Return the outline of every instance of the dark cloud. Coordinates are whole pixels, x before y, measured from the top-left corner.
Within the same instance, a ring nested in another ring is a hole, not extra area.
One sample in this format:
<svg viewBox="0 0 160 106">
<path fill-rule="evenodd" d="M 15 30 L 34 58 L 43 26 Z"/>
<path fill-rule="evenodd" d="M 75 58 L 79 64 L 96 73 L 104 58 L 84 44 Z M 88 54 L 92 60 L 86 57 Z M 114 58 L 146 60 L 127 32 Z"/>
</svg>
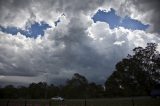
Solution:
<svg viewBox="0 0 160 106">
<path fill-rule="evenodd" d="M 71 17 L 79 17 L 79 14 L 87 14 L 92 11 L 92 12 L 96 9 L 104 5 L 105 5 L 105 1 L 106 3 L 106 5 L 111 8 L 118 8 L 115 10 L 120 11 L 122 11 L 119 13 L 125 14 L 129 12 L 134 12 L 128 8 L 131 8 L 127 6 L 129 6 L 133 4 L 136 8 L 138 12 L 139 10 L 142 14 L 145 13 L 149 12 L 147 16 L 144 20 L 148 20 L 151 25 L 152 26 L 150 30 L 153 32 L 160 32 L 159 27 L 160 20 L 159 22 L 160 13 L 159 11 L 160 9 L 159 4 L 160 6 L 160 1 L 158 0 L 135 0 L 129 1 L 131 0 L 119 1 L 116 5 L 116 0 L 111 1 L 99 0 L 46 0 L 34 0 L 30 1 L 26 0 L 0 0 L 0 12 L 1 16 L 0 19 L 0 23 L 6 25 L 12 25 L 16 23 L 17 21 L 17 25 L 23 26 L 27 22 L 32 18 L 37 19 L 41 18 L 42 20 L 39 21 L 44 21 L 45 19 L 50 21 L 54 24 L 54 22 L 57 19 L 55 13 L 61 13 L 59 14 L 65 13 L 66 16 Z M 51 21 L 50 17 L 54 17 Z M 23 19 L 19 18 L 22 17 L 23 17 Z M 48 14 L 48 12 L 50 13 L 52 14 Z"/>
<path fill-rule="evenodd" d="M 14 26 L 15 24 L 19 25 L 16 27 L 24 27 L 25 23 L 26 23 L 33 19 L 35 22 L 35 20 L 42 21 L 46 20 L 50 23 L 48 24 L 54 24 L 54 23 L 57 19 L 58 15 L 64 13 L 69 17 L 75 17 L 82 13 L 84 14 L 88 14 L 88 12 L 92 11 L 95 9 L 96 9 L 103 4 L 104 0 L 81 0 L 83 1 L 75 0 L 46 0 L 48 1 L 40 0 L 18 0 L 1 0 L 0 3 L 0 16 L 1 14 L 0 21 L 1 25 L 5 25 L 6 26 L 10 25 Z"/>
<path fill-rule="evenodd" d="M 147 18 L 148 18 L 148 19 L 152 26 L 151 30 L 152 32 L 156 32 L 160 33 L 160 23 L 159 25 L 160 21 L 160 0 L 134 0 L 132 1 L 134 5 L 135 5 L 139 12 L 140 10 L 142 13 L 149 12 L 150 10 L 151 13 L 149 17 L 144 17 Z"/>
<path fill-rule="evenodd" d="M 18 12 L 19 11 L 21 10 L 19 9 L 23 9 L 27 8 L 30 3 L 30 1 L 26 0 L 28 1 L 24 0 L 0 0 L 0 5 L 1 11 L 0 12 L 2 15 L 4 11 L 5 13 L 5 10 L 3 10 L 7 8 L 11 11 L 17 12 L 16 11 Z"/>
<path fill-rule="evenodd" d="M 14 20 L 16 20 L 14 19 L 18 16 L 16 15 L 22 12 L 25 14 L 25 11 L 28 7 L 29 9 L 29 6 L 31 2 L 27 0 L 28 1 L 24 0 L 0 0 L 0 16 L 1 14 L 0 20 L 0 24 L 6 25 Z"/>
<path fill-rule="evenodd" d="M 76 0 L 66 0 L 68 1 L 64 0 L 48 0 L 47 2 L 43 0 L 40 1 L 44 3 L 44 4 L 49 6 L 50 7 L 55 6 L 55 10 L 58 11 L 68 12 L 66 13 L 71 14 L 73 15 L 74 12 L 75 14 L 78 13 L 79 15 L 79 12 L 83 12 L 85 13 L 89 11 L 91 11 L 96 8 L 97 8 L 103 4 L 104 2 L 104 0 L 80 0 L 82 1 Z M 39 0 L 38 1 L 39 3 Z"/>
<path fill-rule="evenodd" d="M 58 57 L 61 62 L 58 64 L 56 64 L 56 65 L 60 71 L 59 74 L 63 74 L 64 69 L 66 71 L 67 71 L 72 74 L 76 72 L 80 73 L 95 81 L 102 82 L 102 79 L 107 76 L 110 75 L 110 70 L 113 70 L 113 67 L 108 68 L 110 67 L 107 66 L 111 66 L 112 62 L 109 62 L 110 60 L 104 58 L 104 56 L 98 53 L 90 44 L 90 43 L 92 40 L 91 38 L 87 36 L 88 34 L 88 32 L 86 32 L 87 28 L 84 24 L 82 19 L 76 18 L 72 18 L 66 27 L 68 28 L 68 33 L 65 33 L 65 35 L 61 37 L 58 36 L 61 35 L 60 32 L 56 33 L 52 39 L 56 39 L 57 45 L 60 45 L 62 41 L 63 42 L 65 46 L 64 51 L 58 54 L 57 55 L 57 59 Z M 54 58 L 54 55 L 53 56 Z M 106 65 L 107 64 L 109 65 Z"/>
</svg>

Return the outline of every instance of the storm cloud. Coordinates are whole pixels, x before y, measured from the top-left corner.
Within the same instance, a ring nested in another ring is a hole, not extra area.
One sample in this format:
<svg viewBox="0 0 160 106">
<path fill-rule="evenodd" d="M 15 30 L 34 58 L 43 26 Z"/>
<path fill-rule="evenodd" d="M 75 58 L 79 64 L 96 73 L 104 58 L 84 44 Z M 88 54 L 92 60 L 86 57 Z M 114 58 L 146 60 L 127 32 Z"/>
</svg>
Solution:
<svg viewBox="0 0 160 106">
<path fill-rule="evenodd" d="M 0 13 L 2 17 L 0 17 L 0 26 L 6 27 L 11 26 L 15 26 L 22 29 L 26 29 L 26 27 L 30 27 L 33 23 L 38 22 L 44 21 L 52 27 L 47 29 L 46 29 L 43 36 L 41 35 L 35 38 L 33 37 L 27 37 L 19 32 L 15 35 L 6 33 L 0 30 L 0 82 L 4 84 L 13 83 L 28 83 L 42 81 L 46 81 L 50 83 L 57 83 L 57 84 L 65 82 L 66 79 L 71 77 L 75 73 L 79 73 L 86 76 L 90 81 L 94 81 L 98 83 L 103 83 L 114 70 L 115 64 L 128 54 L 134 47 L 139 46 L 145 46 L 149 42 L 160 43 L 158 24 L 159 21 L 157 17 L 159 17 L 158 6 L 153 6 L 157 4 L 157 3 L 150 4 L 149 1 L 127 1 L 117 2 L 114 0 L 112 2 L 101 0 L 34 0 L 30 1 L 24 0 L 0 0 Z M 112 8 L 116 9 L 117 14 L 125 13 L 122 17 L 127 15 L 132 17 L 145 23 L 149 23 L 152 27 L 146 31 L 140 30 L 132 30 L 121 27 L 110 29 L 109 24 L 104 22 L 99 22 L 94 23 L 92 17 L 100 8 L 108 11 Z M 139 12 L 133 13 L 133 11 L 131 10 L 143 12 L 147 16 L 152 13 L 155 17 L 148 16 L 148 19 L 142 20 L 144 17 L 138 18 L 134 16 L 139 16 Z M 121 8 L 129 5 L 130 3 L 132 7 L 136 6 L 136 8 L 131 9 L 127 9 Z M 59 19 L 61 21 L 57 23 L 57 26 L 55 26 L 55 21 Z M 152 11 L 148 13 L 151 9 Z"/>
<path fill-rule="evenodd" d="M 123 0 L 116 3 L 117 0 L 113 0 L 112 2 L 113 8 L 115 8 L 117 10 L 117 14 L 124 17 L 125 16 L 129 16 L 135 19 L 139 20 L 144 23 L 149 24 L 150 26 L 148 30 L 148 32 L 155 33 L 160 33 L 160 31 L 159 26 L 160 28 L 159 22 L 160 24 L 159 16 L 160 18 L 160 14 L 159 10 L 160 10 L 159 4 L 160 6 L 160 1 L 158 0 Z M 108 1 L 107 2 L 108 4 Z"/>
<path fill-rule="evenodd" d="M 133 2 L 134 4 L 138 9 L 140 11 L 143 13 L 147 13 L 145 12 L 150 11 L 150 14 L 148 15 L 149 16 L 144 18 L 148 18 L 148 22 L 152 25 L 151 31 L 153 32 L 157 32 L 160 33 L 160 28 L 159 30 L 160 24 L 159 25 L 160 21 L 159 19 L 160 15 L 160 10 L 159 12 L 160 8 L 159 4 L 160 6 L 160 1 L 158 0 L 151 0 L 153 1 L 149 0 L 134 0 Z"/>
</svg>

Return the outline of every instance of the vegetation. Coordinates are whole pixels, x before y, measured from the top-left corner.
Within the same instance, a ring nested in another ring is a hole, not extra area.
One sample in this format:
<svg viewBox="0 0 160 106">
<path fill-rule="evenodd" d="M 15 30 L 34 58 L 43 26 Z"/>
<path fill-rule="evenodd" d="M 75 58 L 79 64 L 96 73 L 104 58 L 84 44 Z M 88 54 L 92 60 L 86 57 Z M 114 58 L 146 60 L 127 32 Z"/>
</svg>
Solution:
<svg viewBox="0 0 160 106">
<path fill-rule="evenodd" d="M 150 92 L 156 84 L 160 82 L 160 55 L 158 51 L 156 49 L 157 45 L 154 43 L 148 43 L 146 48 L 138 47 L 134 49 L 133 50 L 133 55 L 129 55 L 121 61 L 116 64 L 116 69 L 113 73 L 107 80 L 105 83 L 106 91 L 106 95 L 111 96 L 140 96 L 149 95 Z"/>
<path fill-rule="evenodd" d="M 41 99 L 45 98 L 46 99 L 56 96 L 61 96 L 65 98 L 76 98 L 74 99 L 83 98 L 96 98 L 101 97 L 102 93 L 103 95 L 104 90 L 101 85 L 98 85 L 94 83 L 88 83 L 87 79 L 83 76 L 77 73 L 75 73 L 72 78 L 72 79 L 66 81 L 66 84 L 62 86 L 56 86 L 52 84 L 48 86 L 46 82 L 32 83 L 27 87 L 21 86 L 16 88 L 12 85 L 9 85 L 5 87 L 0 89 L 1 98 L 19 98 L 36 99 Z"/>
<path fill-rule="evenodd" d="M 160 82 L 160 55 L 158 51 L 156 49 L 157 45 L 154 43 L 149 43 L 148 42 L 147 47 L 143 48 L 141 47 L 137 47 L 133 49 L 133 54 L 128 56 L 121 61 L 116 64 L 116 68 L 112 75 L 106 80 L 105 85 L 105 90 L 102 85 L 99 85 L 93 82 L 89 83 L 87 79 L 83 76 L 77 73 L 74 74 L 72 78 L 67 80 L 65 85 L 58 86 L 52 85 L 54 84 L 48 85 L 47 83 L 43 82 L 36 83 L 32 83 L 27 87 L 21 86 L 16 88 L 12 85 L 5 86 L 4 88 L 0 88 L 0 98 L 22 98 L 35 99 L 50 98 L 56 96 L 61 96 L 65 98 L 83 99 L 84 98 L 98 98 L 109 97 L 136 96 L 144 96 L 148 95 L 151 90 L 156 84 Z"/>
</svg>

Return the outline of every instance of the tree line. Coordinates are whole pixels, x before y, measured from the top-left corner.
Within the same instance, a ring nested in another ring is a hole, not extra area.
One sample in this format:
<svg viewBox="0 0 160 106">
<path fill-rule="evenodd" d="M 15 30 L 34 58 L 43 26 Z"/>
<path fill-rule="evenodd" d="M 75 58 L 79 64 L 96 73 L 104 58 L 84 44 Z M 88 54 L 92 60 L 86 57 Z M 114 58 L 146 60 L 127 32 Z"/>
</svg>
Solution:
<svg viewBox="0 0 160 106">
<path fill-rule="evenodd" d="M 88 82 L 87 78 L 86 78 L 78 73 L 74 74 L 71 79 L 68 79 L 64 85 L 56 85 L 52 84 L 48 85 L 46 82 L 32 83 L 27 87 L 23 86 L 15 87 L 12 85 L 8 85 L 2 88 L 0 88 L 0 98 L 2 99 L 9 98 L 38 99 L 48 99 L 55 96 L 61 96 L 68 99 L 72 98 L 76 99 L 93 98 L 115 97 L 119 97 L 138 96 L 146 96 L 150 94 L 150 92 L 154 87 L 156 85 L 160 83 L 160 55 L 156 48 L 157 48 L 157 44 L 153 43 L 148 43 L 146 47 L 145 48 L 141 47 L 137 47 L 133 49 L 133 53 L 128 55 L 127 57 L 122 59 L 121 61 L 116 64 L 115 69 L 112 74 L 106 81 L 104 85 L 100 85 L 93 82 Z"/>
<path fill-rule="evenodd" d="M 53 84 L 48 85 L 46 82 L 32 83 L 27 87 L 22 86 L 16 87 L 15 87 L 12 85 L 8 85 L 3 88 L 0 89 L 0 92 L 1 98 L 14 98 L 31 99 L 48 99 L 57 96 L 61 96 L 65 98 L 72 98 L 76 99 L 81 98 L 81 99 L 86 98 L 98 98 L 102 97 L 104 90 L 104 88 L 100 85 L 95 84 L 97 83 L 89 83 L 87 79 L 83 76 L 77 73 L 75 73 L 72 78 L 67 80 L 65 85 L 62 85 L 56 86 Z"/>
</svg>

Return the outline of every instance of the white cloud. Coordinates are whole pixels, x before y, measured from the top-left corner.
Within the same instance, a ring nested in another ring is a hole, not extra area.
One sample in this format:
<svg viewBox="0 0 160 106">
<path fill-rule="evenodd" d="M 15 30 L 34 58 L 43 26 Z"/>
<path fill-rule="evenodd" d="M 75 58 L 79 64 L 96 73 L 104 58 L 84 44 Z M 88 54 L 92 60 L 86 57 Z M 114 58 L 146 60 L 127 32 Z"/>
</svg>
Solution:
<svg viewBox="0 0 160 106">
<path fill-rule="evenodd" d="M 114 8 L 115 9 L 117 14 L 122 17 L 128 16 L 134 19 L 138 20 L 143 23 L 145 24 L 149 24 L 150 26 L 148 30 L 148 32 L 153 32 L 160 33 L 159 27 L 160 27 L 159 25 L 160 21 L 159 19 L 160 15 L 159 8 L 160 10 L 159 4 L 160 6 L 160 1 L 158 0 L 111 0 L 113 1 L 108 0 L 107 1 L 106 0 L 104 4 L 103 2 L 102 8 L 103 7 L 107 10 L 111 8 Z"/>
<path fill-rule="evenodd" d="M 16 24 L 16 27 L 25 28 L 26 23 L 31 23 L 34 21 L 38 22 L 43 21 L 47 22 L 49 25 L 54 26 L 54 22 L 64 13 L 66 16 L 71 18 L 74 17 L 79 17 L 79 13 L 86 14 L 87 14 L 95 9 L 103 3 L 103 0 L 102 2 L 98 0 L 85 0 L 81 1 L 77 0 L 71 0 L 67 1 L 63 0 L 46 0 L 48 1 L 40 0 L 34 0 L 30 1 L 22 0 L 11 0 L 13 1 L 7 0 L 1 0 L 0 3 L 0 12 L 1 16 L 0 18 L 0 22 L 2 26 L 15 26 Z"/>
<path fill-rule="evenodd" d="M 117 41 L 113 43 L 116 45 L 120 45 L 120 46 L 124 43 L 126 42 L 124 41 Z"/>
<path fill-rule="evenodd" d="M 91 42 L 91 44 L 96 51 L 101 54 L 109 58 L 110 60 L 108 61 L 114 61 L 114 57 L 119 60 L 120 59 L 123 57 L 127 56 L 128 53 L 131 53 L 131 50 L 136 47 L 138 46 L 145 47 L 147 43 L 151 42 L 155 43 L 159 43 L 160 41 L 159 37 L 155 34 L 148 33 L 144 31 L 138 30 L 129 30 L 122 27 L 117 28 L 113 29 L 110 29 L 108 24 L 103 22 L 96 22 L 98 23 L 93 23 L 91 27 L 89 27 L 89 31 L 88 29 L 89 34 L 88 36 L 93 39 Z M 101 39 L 102 38 L 104 39 Z"/>
</svg>

